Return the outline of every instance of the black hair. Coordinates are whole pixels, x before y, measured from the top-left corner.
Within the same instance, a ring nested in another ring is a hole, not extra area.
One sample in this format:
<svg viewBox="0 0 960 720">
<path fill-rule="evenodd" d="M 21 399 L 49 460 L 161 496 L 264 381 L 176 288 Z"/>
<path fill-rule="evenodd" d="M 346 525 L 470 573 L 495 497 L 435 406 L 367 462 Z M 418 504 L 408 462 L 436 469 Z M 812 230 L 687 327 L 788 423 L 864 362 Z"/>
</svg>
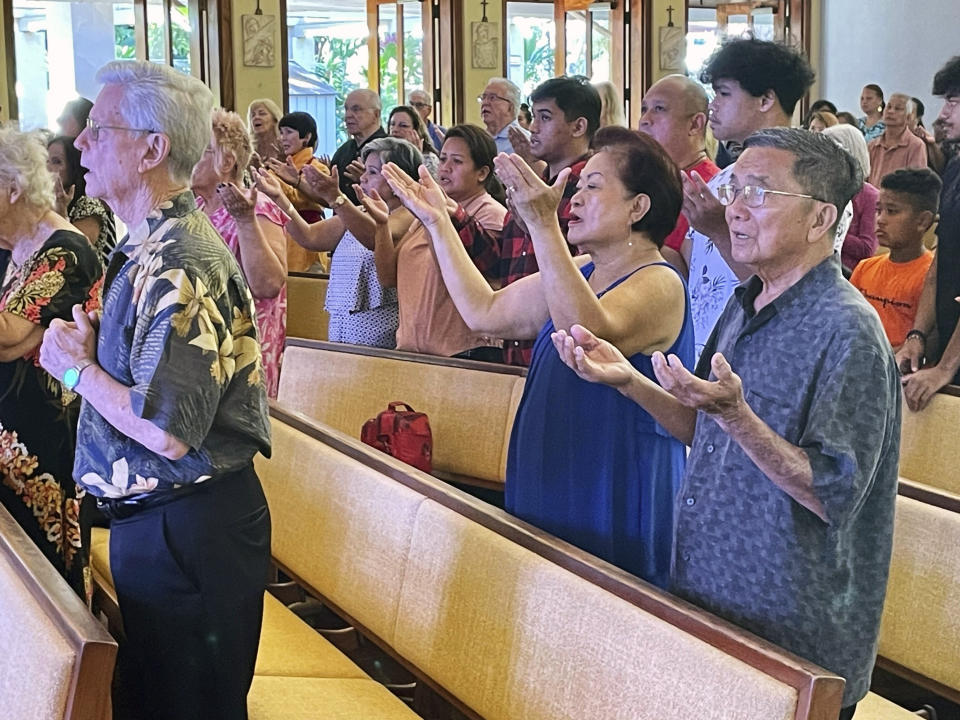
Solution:
<svg viewBox="0 0 960 720">
<path fill-rule="evenodd" d="M 723 79 L 736 80 L 744 90 L 754 97 L 759 97 L 769 90 L 773 91 L 785 113 L 791 115 L 800 99 L 814 82 L 815 74 L 804 56 L 796 50 L 781 43 L 760 40 L 754 37 L 728 39 L 712 55 L 700 75 L 700 80 L 707 85 Z"/>
<path fill-rule="evenodd" d="M 682 205 L 683 195 L 680 173 L 676 165 L 658 142 L 648 135 L 639 131 L 618 126 L 606 126 L 598 131 L 593 138 L 592 145 L 594 152 L 607 151 L 617 157 L 619 178 L 631 194 L 646 194 L 650 199 L 650 208 L 643 218 L 633 224 L 632 229 L 637 232 L 645 232 L 658 248 L 662 246 L 665 239 L 675 228 Z"/>
<path fill-rule="evenodd" d="M 73 145 L 74 139 L 64 135 L 59 135 L 52 138 L 47 144 L 48 152 L 51 145 L 58 144 L 63 148 L 68 175 L 68 179 L 64 186 L 64 190 L 69 191 L 70 187 L 74 187 L 74 195 L 73 199 L 68 207 L 68 211 L 73 209 L 74 205 L 85 195 L 85 179 L 86 169 L 81 166 L 81 152 Z"/>
<path fill-rule="evenodd" d="M 933 81 L 933 90 L 932 95 L 940 97 L 945 97 L 960 94 L 960 55 L 951 58 L 936 74 Z"/>
<path fill-rule="evenodd" d="M 282 117 L 278 123 L 278 128 L 288 127 L 297 131 L 300 138 L 304 139 L 310 137 L 308 144 L 311 148 L 316 148 L 318 139 L 316 122 L 310 114 L 300 111 L 296 111 L 287 114 Z"/>
<path fill-rule="evenodd" d="M 79 128 L 83 129 L 86 125 L 89 114 L 93 106 L 93 102 L 84 97 L 80 97 L 66 103 L 62 114 L 68 115 L 74 118 Z"/>
<path fill-rule="evenodd" d="M 838 113 L 837 108 L 834 103 L 825 99 L 819 99 L 812 104 L 809 111 L 810 114 L 819 111 L 825 110 L 835 115 Z"/>
<path fill-rule="evenodd" d="M 845 111 L 841 111 L 836 114 L 837 119 L 841 123 L 849 124 L 859 128 L 858 123 L 856 117 L 852 113 Z"/>
<path fill-rule="evenodd" d="M 505 200 L 502 185 L 496 177 L 493 161 L 498 152 L 495 143 L 490 135 L 485 129 L 469 124 L 459 124 L 448 129 L 444 138 L 444 143 L 452 138 L 460 138 L 466 143 L 472 160 L 476 168 L 487 167 L 489 171 L 485 183 L 485 188 L 490 195 L 501 201 Z"/>
<path fill-rule="evenodd" d="M 938 175 L 928 168 L 908 168 L 895 171 L 884 176 L 879 184 L 882 189 L 901 194 L 907 197 L 914 209 L 918 211 L 928 211 L 935 215 L 938 211 L 942 182 Z"/>
<path fill-rule="evenodd" d="M 544 101 L 552 99 L 563 113 L 567 122 L 573 122 L 582 116 L 587 122 L 587 139 L 593 138 L 599 127 L 602 103 L 598 92 L 586 77 L 580 75 L 551 78 L 536 87 L 530 97 L 531 103 Z"/>
<path fill-rule="evenodd" d="M 528 124 L 532 121 L 532 114 L 529 105 L 526 103 L 521 103 L 519 107 L 518 115 L 523 116 Z"/>
</svg>

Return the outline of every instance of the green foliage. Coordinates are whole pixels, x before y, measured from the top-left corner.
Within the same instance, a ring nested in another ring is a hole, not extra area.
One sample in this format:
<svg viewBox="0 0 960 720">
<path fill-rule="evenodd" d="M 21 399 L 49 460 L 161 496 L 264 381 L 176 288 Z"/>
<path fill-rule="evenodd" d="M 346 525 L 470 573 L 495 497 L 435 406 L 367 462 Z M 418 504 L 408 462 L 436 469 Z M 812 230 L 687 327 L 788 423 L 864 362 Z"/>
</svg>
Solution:
<svg viewBox="0 0 960 720">
<path fill-rule="evenodd" d="M 316 39 L 314 72 L 336 89 L 336 103 L 335 107 L 337 135 L 337 145 L 347 142 L 348 136 L 343 126 L 345 98 L 348 94 L 359 87 L 358 83 L 352 81 L 347 75 L 347 62 L 359 52 L 366 52 L 366 38 L 346 39 L 318 36 Z"/>
<path fill-rule="evenodd" d="M 181 21 L 172 22 L 172 36 L 173 66 L 183 72 L 190 73 L 190 40 L 188 7 L 175 5 L 172 10 L 181 16 Z M 131 25 L 118 25 L 114 27 L 115 33 L 115 59 L 136 59 L 136 51 L 135 28 Z M 164 51 L 164 39 L 165 28 L 162 23 L 149 23 L 147 29 L 149 52 L 150 58 L 162 62 Z"/>
<path fill-rule="evenodd" d="M 524 77 L 524 89 L 531 89 L 542 82 L 554 76 L 554 51 L 549 33 L 544 33 L 539 27 L 533 26 L 529 35 L 523 39 Z"/>
</svg>

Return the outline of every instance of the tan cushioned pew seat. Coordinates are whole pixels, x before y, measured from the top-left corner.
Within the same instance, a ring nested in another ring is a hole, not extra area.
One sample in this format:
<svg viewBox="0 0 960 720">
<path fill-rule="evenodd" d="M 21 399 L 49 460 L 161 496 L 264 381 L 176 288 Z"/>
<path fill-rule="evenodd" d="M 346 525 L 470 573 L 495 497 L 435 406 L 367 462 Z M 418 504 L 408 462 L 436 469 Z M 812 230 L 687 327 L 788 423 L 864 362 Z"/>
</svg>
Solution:
<svg viewBox="0 0 960 720">
<path fill-rule="evenodd" d="M 286 409 L 302 413 L 357 439 L 364 422 L 386 408 L 389 401 L 402 401 L 429 416 L 434 441 L 433 468 L 438 471 L 476 478 L 501 485 L 504 481 L 510 433 L 525 381 L 522 375 L 479 369 L 469 369 L 416 361 L 417 356 L 407 353 L 393 353 L 398 357 L 408 356 L 406 360 L 326 348 L 321 345 L 307 347 L 287 342 L 277 402 Z"/>
<path fill-rule="evenodd" d="M 901 477 L 915 483 L 921 483 L 960 495 L 960 446 L 956 439 L 956 430 L 960 425 L 960 399 L 957 395 L 960 389 L 949 386 L 942 391 L 935 394 L 926 408 L 918 413 L 911 412 L 904 402 L 902 423 L 899 473 Z"/>
<path fill-rule="evenodd" d="M 250 720 L 291 720 L 381 718 L 388 720 L 412 720 L 418 717 L 387 689 L 373 680 L 340 651 L 283 605 L 269 593 L 265 593 L 263 623 L 254 680 L 247 700 Z M 101 528 L 92 528 L 91 559 L 98 582 L 115 598 L 109 567 L 109 532 Z"/>
<path fill-rule="evenodd" d="M 325 309 L 325 297 L 329 281 L 327 276 L 295 272 L 287 275 L 287 316 L 286 333 L 287 337 L 297 337 L 318 340 L 328 340 L 329 315 Z"/>
<path fill-rule="evenodd" d="M 694 717 L 788 720 L 797 716 L 797 689 L 622 599 L 385 474 L 389 472 L 410 473 L 438 492 L 463 495 L 382 455 L 364 463 L 278 419 L 274 411 L 272 460 L 256 459 L 274 519 L 273 556 L 283 568 L 296 568 L 299 578 L 478 715 L 489 720 L 638 719 L 665 720 Z M 362 456 L 374 454 L 359 442 L 325 429 L 339 444 Z M 508 517 L 472 499 L 464 499 L 501 519 Z"/>
</svg>

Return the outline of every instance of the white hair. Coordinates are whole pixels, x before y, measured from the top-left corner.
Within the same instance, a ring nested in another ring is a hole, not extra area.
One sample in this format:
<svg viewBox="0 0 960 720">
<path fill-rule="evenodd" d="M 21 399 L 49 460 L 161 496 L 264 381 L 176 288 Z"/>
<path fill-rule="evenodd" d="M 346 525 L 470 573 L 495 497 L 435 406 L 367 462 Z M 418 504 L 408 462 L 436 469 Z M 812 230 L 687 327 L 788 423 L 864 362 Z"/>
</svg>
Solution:
<svg viewBox="0 0 960 720">
<path fill-rule="evenodd" d="M 361 88 L 351 91 L 348 95 L 356 94 L 366 99 L 370 104 L 378 113 L 382 111 L 382 102 L 380 96 L 373 90 L 365 88 Z"/>
<path fill-rule="evenodd" d="M 493 77 L 488 80 L 487 85 L 495 83 L 506 87 L 506 98 L 512 105 L 514 112 L 518 111 L 521 101 L 521 90 L 517 85 L 507 78 L 503 77 Z"/>
<path fill-rule="evenodd" d="M 7 185 L 14 185 L 19 189 L 22 202 L 40 210 L 50 210 L 54 204 L 54 176 L 46 169 L 47 151 L 41 135 L 34 133 L 24 133 L 13 127 L 0 128 L 0 183 Z"/>
<path fill-rule="evenodd" d="M 193 167 L 199 160 L 210 141 L 210 121 L 213 99 L 211 91 L 198 79 L 181 73 L 168 66 L 142 61 L 115 61 L 106 64 L 97 72 L 96 80 L 106 85 L 118 85 L 123 87 L 124 93 L 118 107 L 121 117 L 133 128 L 141 128 L 166 135 L 170 142 L 168 165 L 171 181 L 188 183 Z"/>
<path fill-rule="evenodd" d="M 867 144 L 861 131 L 855 126 L 841 123 L 827 128 L 823 131 L 824 135 L 830 138 L 851 155 L 860 165 L 864 178 L 869 177 L 871 165 Z"/>
</svg>

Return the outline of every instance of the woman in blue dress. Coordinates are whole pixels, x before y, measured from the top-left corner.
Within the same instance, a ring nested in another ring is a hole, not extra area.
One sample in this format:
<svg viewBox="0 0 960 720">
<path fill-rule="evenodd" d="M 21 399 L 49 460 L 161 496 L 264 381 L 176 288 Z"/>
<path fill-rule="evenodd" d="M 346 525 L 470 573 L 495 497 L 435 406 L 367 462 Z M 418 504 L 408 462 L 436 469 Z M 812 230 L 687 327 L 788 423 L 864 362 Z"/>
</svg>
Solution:
<svg viewBox="0 0 960 720">
<path fill-rule="evenodd" d="M 571 200 L 567 239 L 562 236 L 556 213 L 568 171 L 563 171 L 549 187 L 517 156 L 499 155 L 496 170 L 531 237 L 541 271 L 494 292 L 474 267 L 447 216 L 441 191 L 423 170 L 418 185 L 388 166 L 383 171 L 396 196 L 428 227 L 446 285 L 463 318 L 472 329 L 495 337 L 536 338 L 533 358 L 511 438 L 506 481 L 507 511 L 663 588 L 668 583 L 675 497 L 684 470 L 685 448 L 644 411 L 613 388 L 584 381 L 564 363 L 551 342 L 551 333 L 580 325 L 614 344 L 641 373 L 653 378 L 650 356 L 657 351 L 676 354 L 685 362 L 693 362 L 693 340 L 686 290 L 682 279 L 660 256 L 660 245 L 675 225 L 682 199 L 678 169 L 655 141 L 631 129 L 612 127 L 599 130 L 593 141 L 595 152 L 581 172 L 578 190 Z M 572 257 L 567 242 L 581 253 Z"/>
</svg>

